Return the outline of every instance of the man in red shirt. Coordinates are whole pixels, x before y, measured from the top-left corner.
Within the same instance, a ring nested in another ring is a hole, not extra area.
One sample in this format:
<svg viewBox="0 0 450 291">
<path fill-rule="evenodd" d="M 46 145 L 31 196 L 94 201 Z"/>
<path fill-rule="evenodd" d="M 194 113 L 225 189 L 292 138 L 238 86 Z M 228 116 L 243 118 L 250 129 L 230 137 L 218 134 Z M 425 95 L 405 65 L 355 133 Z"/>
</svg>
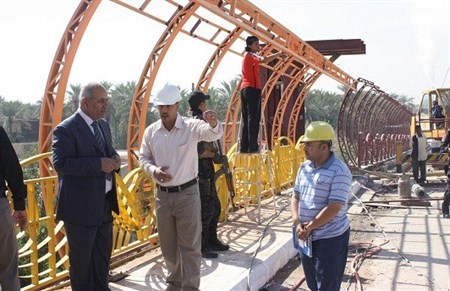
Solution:
<svg viewBox="0 0 450 291">
<path fill-rule="evenodd" d="M 243 60 L 242 69 L 241 98 L 242 117 L 243 127 L 241 135 L 240 153 L 257 153 L 259 150 L 258 140 L 259 124 L 261 116 L 261 88 L 259 70 L 259 64 L 270 62 L 283 53 L 279 52 L 266 57 L 259 56 L 258 53 L 260 49 L 259 39 L 255 36 L 249 36 L 246 40 L 246 47 L 245 49 L 247 52 Z"/>
</svg>

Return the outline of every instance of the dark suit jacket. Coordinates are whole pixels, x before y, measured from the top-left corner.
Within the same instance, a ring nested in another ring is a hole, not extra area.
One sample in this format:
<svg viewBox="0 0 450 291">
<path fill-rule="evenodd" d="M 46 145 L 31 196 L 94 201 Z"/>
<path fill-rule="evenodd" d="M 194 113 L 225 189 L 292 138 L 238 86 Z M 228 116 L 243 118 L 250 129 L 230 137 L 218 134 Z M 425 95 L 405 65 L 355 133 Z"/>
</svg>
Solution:
<svg viewBox="0 0 450 291">
<path fill-rule="evenodd" d="M 0 197 L 5 195 L 5 191 L 7 190 L 5 179 L 8 183 L 8 186 L 12 193 L 12 197 L 14 202 L 14 210 L 25 210 L 25 199 L 27 195 L 27 190 L 25 185 L 23 182 L 23 172 L 19 162 L 18 158 L 10 141 L 3 127 L 0 126 Z"/>
<path fill-rule="evenodd" d="M 60 123 L 55 129 L 53 133 L 53 165 L 58 174 L 59 185 L 57 213 L 56 218 L 69 223 L 86 226 L 92 226 L 100 224 L 105 217 L 105 204 L 109 198 L 111 209 L 118 214 L 118 208 L 115 179 L 113 174 L 113 187 L 111 193 L 105 198 L 105 174 L 101 170 L 101 158 L 103 154 L 97 143 L 93 134 L 89 127 L 78 112 Z M 101 120 L 99 124 L 107 145 L 108 158 L 118 154 L 112 146 L 111 132 L 109 125 L 105 120 Z"/>
</svg>

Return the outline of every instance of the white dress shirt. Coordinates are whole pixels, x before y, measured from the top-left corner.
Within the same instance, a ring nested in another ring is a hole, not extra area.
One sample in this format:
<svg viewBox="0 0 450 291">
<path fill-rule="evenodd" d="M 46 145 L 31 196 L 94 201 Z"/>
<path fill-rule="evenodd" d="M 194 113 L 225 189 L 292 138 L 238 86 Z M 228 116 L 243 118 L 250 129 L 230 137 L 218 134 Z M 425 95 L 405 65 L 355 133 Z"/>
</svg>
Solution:
<svg viewBox="0 0 450 291">
<path fill-rule="evenodd" d="M 86 114 L 79 108 L 77 111 L 86 123 L 90 129 L 93 135 L 95 135 L 94 130 L 92 126 L 92 123 L 95 121 Z M 105 179 L 105 193 L 108 193 L 112 188 L 112 181 L 107 179 Z M 99 129 L 100 133 L 102 136 L 106 145 L 106 141 L 102 132 L 100 128 Z M 114 175 L 114 171 L 112 174 Z"/>
<path fill-rule="evenodd" d="M 139 157 L 140 166 L 147 173 L 154 178 L 154 172 L 157 168 L 166 166 L 169 167 L 165 172 L 171 175 L 172 179 L 164 183 L 157 181 L 161 186 L 179 186 L 197 177 L 198 173 L 198 162 L 197 143 L 200 141 L 206 141 L 211 142 L 219 139 L 223 133 L 222 125 L 219 122 L 214 129 L 209 124 L 202 120 L 183 117 L 177 114 L 177 118 L 174 126 L 170 132 L 164 127 L 160 119 L 146 128 L 140 150 Z"/>
</svg>

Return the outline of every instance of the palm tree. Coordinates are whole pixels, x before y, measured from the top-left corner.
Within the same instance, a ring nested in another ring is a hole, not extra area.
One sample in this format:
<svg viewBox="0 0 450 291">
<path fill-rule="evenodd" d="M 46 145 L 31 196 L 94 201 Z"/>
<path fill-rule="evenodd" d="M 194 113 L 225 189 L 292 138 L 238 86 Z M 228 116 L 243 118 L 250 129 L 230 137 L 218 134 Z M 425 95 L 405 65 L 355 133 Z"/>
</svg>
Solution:
<svg viewBox="0 0 450 291">
<path fill-rule="evenodd" d="M 208 90 L 208 94 L 212 97 L 209 104 L 210 108 L 216 111 L 219 120 L 225 120 L 229 104 L 233 93 L 240 80 L 240 76 L 237 76 L 228 82 L 224 81 L 221 82 L 222 88 L 212 88 Z"/>
<path fill-rule="evenodd" d="M 188 101 L 188 97 L 190 94 L 190 92 L 191 90 L 188 91 L 187 89 L 182 89 L 180 92 L 181 97 L 182 95 L 182 100 L 178 103 L 180 104 L 179 109 L 178 111 L 181 116 L 191 116 L 190 111 L 190 107 Z"/>
<path fill-rule="evenodd" d="M 348 85 L 344 84 L 339 84 L 337 87 L 339 91 L 340 91 L 344 94 L 347 92 L 350 87 Z"/>
<path fill-rule="evenodd" d="M 343 99 L 343 95 L 331 92 L 320 90 L 313 90 L 309 92 L 305 100 L 305 113 L 307 122 L 317 121 L 321 120 L 330 123 L 336 129 L 339 113 L 340 107 Z"/>
<path fill-rule="evenodd" d="M 81 84 L 71 84 L 70 86 L 70 90 L 65 93 L 67 93 L 65 105 L 63 110 L 64 112 L 64 116 L 65 118 L 71 115 L 77 110 L 79 106 L 81 89 Z"/>
<path fill-rule="evenodd" d="M 4 127 L 6 130 L 12 141 L 18 141 L 23 128 L 30 128 L 30 124 L 22 117 L 23 106 L 22 102 L 18 101 L 3 101 L 0 107 L 0 112 L 5 116 Z"/>
<path fill-rule="evenodd" d="M 109 100 L 106 113 L 105 118 L 108 122 L 109 123 L 115 118 L 116 110 L 114 106 L 110 101 L 110 98 Z M 106 91 L 108 96 L 111 97 L 111 93 L 114 87 L 114 86 L 111 82 L 105 81 L 101 81 L 100 84 L 104 87 Z"/>
<path fill-rule="evenodd" d="M 230 100 L 235 89 L 240 79 L 240 76 L 238 75 L 228 82 L 224 81 L 221 82 L 222 88 L 220 88 L 218 89 L 220 97 Z"/>
<path fill-rule="evenodd" d="M 388 95 L 392 98 L 396 100 L 403 105 L 409 110 L 414 113 L 415 113 L 416 109 L 414 103 L 414 98 L 404 94 L 399 95 L 399 94 L 394 93 L 391 93 Z"/>
<path fill-rule="evenodd" d="M 113 86 L 109 86 L 109 90 L 111 96 L 109 100 L 110 123 L 112 128 L 113 138 L 113 143 L 116 148 L 126 148 L 126 140 L 128 128 L 129 117 L 131 105 L 133 97 L 136 87 L 136 82 L 134 81 L 129 82 L 117 84 Z"/>
<path fill-rule="evenodd" d="M 111 82 L 105 81 L 101 81 L 100 83 L 106 90 L 108 94 L 109 94 L 113 87 L 113 84 Z"/>
</svg>

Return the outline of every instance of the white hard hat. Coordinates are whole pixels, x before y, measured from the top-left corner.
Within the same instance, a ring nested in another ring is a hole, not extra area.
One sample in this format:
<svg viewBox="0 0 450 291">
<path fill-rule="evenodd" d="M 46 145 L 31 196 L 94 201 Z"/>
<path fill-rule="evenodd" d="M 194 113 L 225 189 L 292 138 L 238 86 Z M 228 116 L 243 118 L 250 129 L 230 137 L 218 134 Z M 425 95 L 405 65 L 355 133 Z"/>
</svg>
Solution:
<svg viewBox="0 0 450 291">
<path fill-rule="evenodd" d="M 155 105 L 172 105 L 180 101 L 181 101 L 182 97 L 181 97 L 179 88 L 175 85 L 170 83 L 166 83 L 156 94 L 155 98 L 150 102 L 154 104 Z"/>
</svg>

